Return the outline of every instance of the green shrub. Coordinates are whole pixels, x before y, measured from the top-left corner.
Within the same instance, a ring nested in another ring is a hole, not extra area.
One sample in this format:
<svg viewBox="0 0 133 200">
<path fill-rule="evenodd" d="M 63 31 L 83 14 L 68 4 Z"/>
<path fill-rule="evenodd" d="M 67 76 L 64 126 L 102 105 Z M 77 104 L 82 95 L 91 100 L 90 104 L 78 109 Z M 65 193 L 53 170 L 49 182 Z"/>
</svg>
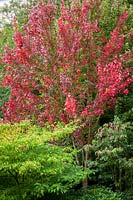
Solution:
<svg viewBox="0 0 133 200">
<path fill-rule="evenodd" d="M 60 124 L 58 126 L 53 132 L 48 128 L 42 128 L 32 125 L 28 122 L 23 122 L 20 124 L 16 124 L 12 125 L 8 124 L 0 124 L 0 199 L 4 200 L 13 199 L 21 200 L 24 199 L 36 199 L 43 196 L 47 193 L 64 193 L 81 181 L 91 172 L 89 170 L 84 172 L 80 166 L 76 166 L 73 159 L 76 152 L 69 146 L 58 146 L 58 140 L 65 137 L 75 129 L 75 127 L 71 125 L 64 126 Z"/>
<path fill-rule="evenodd" d="M 114 122 L 106 124 L 104 124 L 103 128 L 100 128 L 95 136 L 95 138 L 92 143 L 91 149 L 95 156 L 92 160 L 89 160 L 89 164 L 92 168 L 97 170 L 96 177 L 97 181 L 101 183 L 109 186 L 110 185 L 114 187 L 115 189 L 120 190 L 130 189 L 133 188 L 133 179 L 132 174 L 133 164 L 133 160 L 132 156 L 133 156 L 132 136 L 132 132 L 133 128 L 132 123 L 122 123 L 117 117 Z"/>
<path fill-rule="evenodd" d="M 133 198 L 133 190 L 132 189 L 128 190 L 122 193 L 124 194 L 121 196 L 123 196 L 123 200 L 132 200 Z"/>
<path fill-rule="evenodd" d="M 98 186 L 94 186 L 96 187 L 91 187 L 87 189 L 83 189 L 76 192 L 72 192 L 64 196 L 63 196 L 57 200 L 122 200 L 121 194 L 119 193 L 114 192 L 107 188 Z M 54 200 L 56 199 L 52 199 L 50 200 Z"/>
</svg>

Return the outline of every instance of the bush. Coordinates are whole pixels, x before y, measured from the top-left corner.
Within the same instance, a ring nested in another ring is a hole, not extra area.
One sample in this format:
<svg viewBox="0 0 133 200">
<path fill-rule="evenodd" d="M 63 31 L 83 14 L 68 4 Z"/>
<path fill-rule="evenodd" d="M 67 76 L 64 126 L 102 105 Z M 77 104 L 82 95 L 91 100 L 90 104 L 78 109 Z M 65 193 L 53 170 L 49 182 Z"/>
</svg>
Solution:
<svg viewBox="0 0 133 200">
<path fill-rule="evenodd" d="M 75 129 L 68 125 L 64 127 L 60 124 L 53 132 L 48 128 L 40 128 L 36 126 L 32 126 L 29 122 L 24 122 L 20 124 L 9 125 L 11 124 L 1 124 L 0 127 L 0 199 L 4 200 L 11 199 L 37 199 L 37 198 L 45 195 L 45 193 L 64 193 L 81 181 L 91 172 L 83 171 L 81 167 L 74 164 L 74 160 L 73 158 L 76 152 L 69 146 L 57 146 L 59 138 L 63 138 Z"/>
<path fill-rule="evenodd" d="M 83 189 L 73 193 L 74 192 L 69 193 L 69 194 L 64 196 L 58 199 L 61 200 L 121 200 L 122 198 L 120 193 L 118 193 L 111 191 L 111 189 L 99 186 L 94 186 L 96 187 L 91 187 L 87 189 Z M 55 199 L 50 199 L 53 200 Z"/>
<path fill-rule="evenodd" d="M 133 190 L 131 189 L 126 191 L 125 191 L 122 196 L 123 196 L 123 200 L 132 200 L 133 198 Z"/>
<path fill-rule="evenodd" d="M 132 172 L 133 162 L 132 155 L 133 157 L 132 138 L 132 132 L 133 128 L 132 123 L 128 122 L 129 123 L 122 123 L 117 117 L 112 123 L 104 124 L 102 128 L 99 128 L 98 132 L 96 134 L 91 147 L 90 147 L 95 156 L 94 156 L 92 160 L 89 161 L 89 166 L 93 167 L 92 168 L 97 170 L 96 177 L 97 175 L 97 181 L 101 182 L 102 184 L 111 185 L 116 189 L 120 190 L 131 189 L 133 186 Z"/>
</svg>

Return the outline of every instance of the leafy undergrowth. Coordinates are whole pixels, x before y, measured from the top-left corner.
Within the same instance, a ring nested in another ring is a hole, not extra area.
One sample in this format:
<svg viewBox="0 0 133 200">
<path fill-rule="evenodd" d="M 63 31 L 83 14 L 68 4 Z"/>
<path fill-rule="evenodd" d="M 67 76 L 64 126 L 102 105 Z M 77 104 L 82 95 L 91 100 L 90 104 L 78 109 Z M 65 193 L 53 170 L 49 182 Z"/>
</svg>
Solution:
<svg viewBox="0 0 133 200">
<path fill-rule="evenodd" d="M 114 192 L 110 189 L 105 187 L 96 185 L 97 186 L 90 187 L 87 189 L 80 189 L 76 191 L 72 190 L 70 191 L 72 192 L 69 192 L 61 196 L 62 195 L 58 196 L 52 195 L 47 195 L 43 198 L 41 200 L 71 200 L 124 200 L 121 193 Z"/>
<path fill-rule="evenodd" d="M 60 124 L 53 132 L 47 126 L 47 129 L 31 125 L 29 122 L 23 122 L 20 124 L 0 124 L 0 200 L 32 200 L 38 199 L 45 196 L 46 193 L 50 194 L 51 193 L 59 194 L 64 193 L 68 191 L 75 185 L 83 180 L 90 172 L 90 170 L 86 171 L 83 171 L 82 167 L 75 165 L 74 160 L 75 150 L 72 149 L 71 146 L 58 146 L 57 143 L 59 139 L 63 138 L 69 134 L 73 131 L 74 127 L 73 125 L 68 125 L 64 126 Z"/>
</svg>

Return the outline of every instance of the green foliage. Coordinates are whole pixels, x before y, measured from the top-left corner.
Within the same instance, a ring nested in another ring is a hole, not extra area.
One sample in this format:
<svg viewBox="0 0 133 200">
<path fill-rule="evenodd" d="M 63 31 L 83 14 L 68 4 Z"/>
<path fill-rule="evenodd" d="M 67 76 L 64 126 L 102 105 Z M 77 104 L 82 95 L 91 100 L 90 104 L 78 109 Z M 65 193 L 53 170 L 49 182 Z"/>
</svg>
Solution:
<svg viewBox="0 0 133 200">
<path fill-rule="evenodd" d="M 13 40 L 12 39 L 13 35 L 12 37 L 14 30 L 13 32 L 13 28 L 12 25 L 6 25 L 5 24 L 4 29 L 1 30 L 0 35 L 0 44 L 1 48 L 0 49 L 0 53 L 3 53 L 5 45 L 8 44 L 10 48 L 11 47 L 12 49 L 13 45 Z"/>
<path fill-rule="evenodd" d="M 110 37 L 109 36 L 109 32 L 113 30 L 117 22 L 118 16 L 119 16 L 126 10 L 128 13 L 129 18 L 128 16 L 127 22 L 125 28 L 125 32 L 127 29 L 129 33 L 131 28 L 132 28 L 133 22 L 133 11 L 132 7 L 128 6 L 126 1 L 124 0 L 119 1 L 117 0 L 102 0 L 100 9 L 100 13 L 102 17 L 100 20 L 100 25 L 102 29 L 106 32 L 106 36 Z"/>
<path fill-rule="evenodd" d="M 129 89 L 130 89 L 130 92 L 128 96 L 123 96 L 119 97 L 118 101 L 116 106 L 115 113 L 121 120 L 121 121 L 125 122 L 132 121 L 133 123 L 133 84 L 132 84 Z"/>
<path fill-rule="evenodd" d="M 103 187 L 99 186 L 96 185 L 95 187 L 91 187 L 87 189 L 83 189 L 76 192 L 71 192 L 71 193 L 64 196 L 62 198 L 58 198 L 58 200 L 122 200 L 121 194 L 117 193 L 112 191 L 108 188 Z M 56 200 L 54 199 L 49 199 L 52 200 Z"/>
<path fill-rule="evenodd" d="M 0 124 L 0 199 L 4 200 L 11 199 L 36 199 L 45 195 L 45 193 L 64 193 L 81 181 L 90 173 L 90 170 L 84 172 L 80 166 L 76 166 L 73 159 L 76 151 L 71 148 L 71 146 L 58 146 L 58 140 L 65 137 L 72 132 L 75 128 L 74 124 L 68 125 L 64 127 L 62 124 L 58 124 L 58 127 L 53 131 L 50 130 L 50 127 L 44 128 L 37 127 L 32 125 L 28 122 L 22 122 L 24 123 L 11 125 L 12 124 Z"/>
<path fill-rule="evenodd" d="M 132 200 L 133 198 L 133 190 L 131 189 L 129 190 L 128 190 L 124 192 L 123 193 L 122 198 L 123 196 L 123 200 Z"/>
<path fill-rule="evenodd" d="M 4 105 L 4 103 L 8 101 L 8 97 L 10 96 L 10 90 L 7 88 L 0 88 L 0 108 Z M 3 116 L 2 111 L 2 110 L 0 109 L 0 118 L 2 118 L 2 114 Z"/>
<path fill-rule="evenodd" d="M 100 182 L 104 184 L 113 185 L 115 188 L 120 190 L 125 189 L 131 189 L 133 186 L 133 179 L 132 175 L 133 163 L 132 155 L 133 156 L 132 134 L 133 127 L 131 123 L 122 123 L 117 117 L 113 123 L 109 123 L 104 125 L 103 128 L 100 128 L 97 133 L 91 147 L 93 152 L 95 153 L 94 160 L 89 161 L 89 165 L 96 169 L 99 182 Z"/>
<path fill-rule="evenodd" d="M 1 23 L 4 27 L 7 24 L 11 24 L 13 22 L 14 18 L 14 16 L 17 20 L 19 25 L 22 26 L 27 20 L 28 16 L 27 7 L 28 4 L 30 8 L 31 3 L 36 2 L 35 0 L 33 1 L 27 0 L 27 3 L 26 4 L 19 0 L 20 1 L 16 0 L 11 0 L 8 2 L 9 3 L 4 5 L 0 8 L 1 16 L 2 14 L 2 19 Z"/>
</svg>

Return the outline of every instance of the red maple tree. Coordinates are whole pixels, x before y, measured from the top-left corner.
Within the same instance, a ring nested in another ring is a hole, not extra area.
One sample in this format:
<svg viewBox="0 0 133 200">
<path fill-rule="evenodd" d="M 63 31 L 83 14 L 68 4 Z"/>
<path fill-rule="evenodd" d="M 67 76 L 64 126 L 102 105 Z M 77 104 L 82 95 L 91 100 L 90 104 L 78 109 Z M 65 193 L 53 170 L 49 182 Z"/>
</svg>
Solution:
<svg viewBox="0 0 133 200">
<path fill-rule="evenodd" d="M 71 119 L 80 119 L 89 121 L 103 114 L 108 107 L 115 105 L 119 93 L 128 94 L 128 86 L 132 81 L 131 68 L 127 66 L 126 61 L 133 58 L 131 52 L 123 52 L 124 36 L 122 30 L 129 15 L 125 12 L 120 16 L 116 26 L 110 35 L 110 39 L 104 38 L 103 30 L 99 26 L 99 20 L 91 18 L 91 10 L 93 6 L 85 1 L 81 5 L 75 4 L 69 10 L 62 3 L 60 16 L 57 20 L 56 13 L 56 6 L 50 3 L 44 4 L 40 2 L 30 13 L 28 22 L 24 27 L 24 35 L 18 31 L 16 23 L 14 25 L 15 29 L 15 33 L 14 37 L 15 47 L 11 50 L 7 48 L 3 57 L 3 62 L 6 68 L 6 73 L 3 79 L 3 85 L 11 87 L 11 95 L 9 101 L 3 106 L 4 120 L 13 122 L 20 121 L 24 119 L 31 119 L 44 126 L 45 122 L 53 123 L 60 120 L 67 124 Z"/>
</svg>

